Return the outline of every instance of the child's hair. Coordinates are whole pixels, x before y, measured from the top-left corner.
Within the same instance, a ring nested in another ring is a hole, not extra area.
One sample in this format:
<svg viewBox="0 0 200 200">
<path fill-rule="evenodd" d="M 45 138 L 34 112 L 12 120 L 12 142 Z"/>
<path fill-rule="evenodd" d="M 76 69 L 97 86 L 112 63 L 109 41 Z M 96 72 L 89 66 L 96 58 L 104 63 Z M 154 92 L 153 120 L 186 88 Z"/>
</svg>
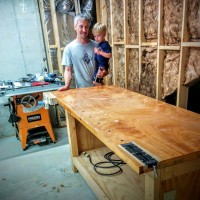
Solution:
<svg viewBox="0 0 200 200">
<path fill-rule="evenodd" d="M 95 24 L 92 29 L 92 33 L 99 32 L 101 33 L 106 32 L 106 28 L 107 29 L 105 24 L 99 23 L 99 22 Z"/>
</svg>

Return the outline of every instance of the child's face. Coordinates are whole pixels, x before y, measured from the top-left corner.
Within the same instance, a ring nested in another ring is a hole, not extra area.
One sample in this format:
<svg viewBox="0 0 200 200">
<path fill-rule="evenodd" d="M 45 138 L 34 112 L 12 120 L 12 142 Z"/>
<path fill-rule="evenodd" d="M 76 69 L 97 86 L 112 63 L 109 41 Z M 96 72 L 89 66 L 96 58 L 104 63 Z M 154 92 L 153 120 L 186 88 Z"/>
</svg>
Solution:
<svg viewBox="0 0 200 200">
<path fill-rule="evenodd" d="M 105 40 L 105 35 L 107 35 L 103 32 L 95 32 L 93 33 L 95 41 L 99 43 Z"/>
</svg>

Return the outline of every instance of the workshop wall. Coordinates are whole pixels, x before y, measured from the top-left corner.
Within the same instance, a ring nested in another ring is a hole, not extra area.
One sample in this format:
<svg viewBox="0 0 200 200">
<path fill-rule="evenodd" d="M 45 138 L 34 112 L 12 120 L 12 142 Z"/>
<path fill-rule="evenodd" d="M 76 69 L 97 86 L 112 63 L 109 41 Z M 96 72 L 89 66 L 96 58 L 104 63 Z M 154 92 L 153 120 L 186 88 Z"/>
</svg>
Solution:
<svg viewBox="0 0 200 200">
<path fill-rule="evenodd" d="M 22 77 L 27 77 L 27 73 L 41 73 L 44 66 L 43 58 L 45 57 L 45 50 L 43 42 L 43 36 L 41 26 L 37 0 L 9 0 L 5 1 L 1 0 L 0 3 L 0 28 L 1 26 L 0 37 L 1 42 L 0 49 L 1 54 L 0 57 L 0 80 L 17 80 Z"/>
<path fill-rule="evenodd" d="M 0 81 L 5 80 L 18 80 L 19 78 L 26 77 L 27 73 L 41 73 L 43 67 L 47 65 L 43 60 L 44 56 L 46 58 L 43 41 L 43 37 L 37 0 L 0 0 L 0 25 L 1 29 L 0 34 L 0 39 L 1 43 L 0 48 Z M 13 126 L 8 121 L 9 115 L 9 111 L 8 107 L 4 107 L 4 104 L 7 103 L 8 97 L 0 97 L 0 138 L 7 136 L 15 135 L 15 130 Z"/>
<path fill-rule="evenodd" d="M 84 2 L 83 8 L 89 7 L 86 5 L 95 5 L 96 9 L 96 16 L 93 11 L 91 16 L 95 16 L 97 21 L 104 22 L 107 26 L 107 39 L 112 47 L 113 56 L 110 60 L 110 73 L 104 79 L 106 84 L 112 84 L 129 89 L 142 94 L 195 112 L 200 113 L 200 108 L 199 104 L 200 96 L 200 91 L 198 90 L 200 83 L 200 70 L 199 66 L 200 58 L 199 50 L 200 45 L 199 18 L 200 5 L 199 0 L 195 0 L 191 2 L 188 0 L 158 0 L 154 1 L 150 0 L 90 0 L 82 1 L 74 0 L 75 8 L 73 12 L 67 10 L 63 16 L 65 20 L 61 19 L 57 12 L 57 2 L 69 5 L 73 1 L 64 0 L 60 1 L 40 0 L 39 6 L 42 20 L 46 19 L 45 15 L 51 16 L 46 27 L 43 23 L 43 31 L 46 44 L 47 52 L 51 52 L 54 49 L 58 63 L 62 56 L 62 52 L 64 48 L 60 41 L 69 41 L 74 37 L 67 33 L 73 29 L 72 25 L 71 27 L 73 16 L 80 12 L 84 12 L 80 5 Z M 65 40 L 60 36 L 65 29 Z M 52 61 L 52 69 L 53 71 L 55 66 Z M 50 41 L 53 35 L 55 41 Z M 61 66 L 59 72 L 63 73 Z M 49 30 L 54 34 L 51 36 Z M 52 55 L 48 57 L 52 60 Z M 65 21 L 67 24 L 64 28 Z"/>
<path fill-rule="evenodd" d="M 107 39 L 112 46 L 113 53 L 111 65 L 110 75 L 113 84 L 142 94 L 195 112 L 200 113 L 200 108 L 199 104 L 200 96 L 200 92 L 199 88 L 200 82 L 200 70 L 199 66 L 200 60 L 200 31 L 199 27 L 200 11 L 200 0 L 195 0 L 191 1 L 187 0 L 158 0 L 154 1 L 150 0 L 96 0 L 97 10 L 97 20 L 105 23 L 108 27 L 108 35 Z"/>
</svg>

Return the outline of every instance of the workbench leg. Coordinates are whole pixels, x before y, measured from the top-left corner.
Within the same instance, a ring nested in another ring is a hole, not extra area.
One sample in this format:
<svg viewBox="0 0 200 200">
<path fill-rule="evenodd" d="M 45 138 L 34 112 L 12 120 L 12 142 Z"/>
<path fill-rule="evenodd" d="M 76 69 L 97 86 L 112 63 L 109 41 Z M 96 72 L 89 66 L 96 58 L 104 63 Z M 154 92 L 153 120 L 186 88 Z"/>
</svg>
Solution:
<svg viewBox="0 0 200 200">
<path fill-rule="evenodd" d="M 75 172 L 77 172 L 77 170 L 73 163 L 73 157 L 75 157 L 79 156 L 78 145 L 77 140 L 77 136 L 76 127 L 75 118 L 72 116 L 66 111 L 66 117 L 67 129 L 69 142 L 71 153 L 72 170 Z"/>
<path fill-rule="evenodd" d="M 159 200 L 159 197 L 160 193 L 159 195 L 160 180 L 160 172 L 157 174 L 159 174 L 156 178 L 154 172 L 149 172 L 145 174 L 145 200 Z"/>
</svg>

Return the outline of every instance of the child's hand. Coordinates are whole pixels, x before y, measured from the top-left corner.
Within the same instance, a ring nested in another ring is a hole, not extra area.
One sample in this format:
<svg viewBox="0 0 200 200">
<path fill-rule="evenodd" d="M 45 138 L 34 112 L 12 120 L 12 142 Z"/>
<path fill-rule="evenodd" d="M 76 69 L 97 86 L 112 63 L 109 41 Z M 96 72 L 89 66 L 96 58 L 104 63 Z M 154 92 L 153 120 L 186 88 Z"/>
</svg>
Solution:
<svg viewBox="0 0 200 200">
<path fill-rule="evenodd" d="M 100 55 L 101 50 L 99 50 L 99 49 L 95 47 L 94 50 L 95 53 L 99 55 Z"/>
</svg>

